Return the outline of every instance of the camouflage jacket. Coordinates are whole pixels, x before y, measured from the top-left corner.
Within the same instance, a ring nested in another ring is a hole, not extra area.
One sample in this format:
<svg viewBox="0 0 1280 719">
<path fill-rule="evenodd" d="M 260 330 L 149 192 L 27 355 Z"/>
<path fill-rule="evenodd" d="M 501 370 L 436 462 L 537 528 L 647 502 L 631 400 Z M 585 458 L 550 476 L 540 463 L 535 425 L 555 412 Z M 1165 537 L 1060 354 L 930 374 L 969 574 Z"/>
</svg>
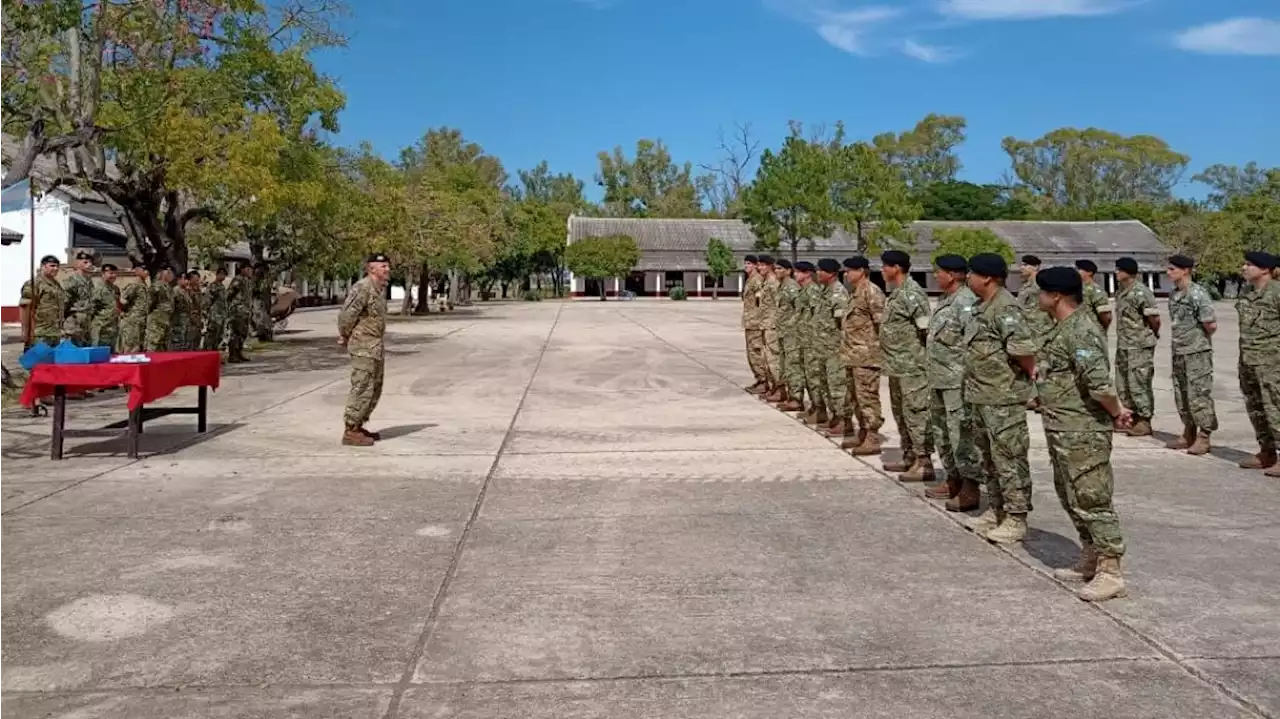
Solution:
<svg viewBox="0 0 1280 719">
<path fill-rule="evenodd" d="M 40 273 L 35 279 L 34 292 L 32 282 L 28 281 L 22 287 L 20 304 L 26 308 L 35 303 L 35 313 L 32 319 L 33 335 L 37 337 L 52 338 L 61 335 L 62 324 L 66 314 L 67 298 L 64 286 Z"/>
<path fill-rule="evenodd" d="M 227 289 L 223 283 L 214 281 L 205 289 L 205 305 L 207 309 L 207 316 L 210 323 L 217 324 L 226 322 L 228 314 Z"/>
<path fill-rule="evenodd" d="M 1266 365 L 1275 366 L 1280 363 L 1280 282 L 1271 279 L 1262 290 L 1248 284 L 1237 301 L 1236 306 L 1239 317 L 1239 351 L 1241 363 L 1249 366 Z"/>
<path fill-rule="evenodd" d="M 64 279 L 62 285 L 66 295 L 67 315 L 76 317 L 78 321 L 82 321 L 86 327 L 92 312 L 94 289 L 94 284 L 92 279 L 83 273 L 76 271 Z"/>
<path fill-rule="evenodd" d="M 1160 316 L 1154 295 L 1151 290 L 1136 280 L 1130 287 L 1120 287 L 1115 296 L 1117 331 L 1117 349 L 1126 350 L 1147 349 L 1156 347 L 1157 342 L 1156 334 L 1147 323 L 1147 317 Z"/>
<path fill-rule="evenodd" d="M 767 330 L 776 330 L 778 326 L 778 295 L 780 287 L 780 282 L 774 274 L 771 273 L 761 281 L 760 300 L 760 306 L 761 328 Z"/>
<path fill-rule="evenodd" d="M 101 332 L 105 329 L 115 333 L 120 317 L 119 310 L 121 291 L 117 285 L 99 280 L 95 285 L 90 318 L 91 327 Z"/>
<path fill-rule="evenodd" d="M 814 282 L 820 288 L 813 312 L 814 344 L 834 351 L 841 343 L 841 323 L 846 311 L 848 300 L 848 293 L 843 284 L 837 280 L 825 286 Z"/>
<path fill-rule="evenodd" d="M 879 335 L 885 312 L 886 299 L 882 290 L 868 279 L 852 287 L 842 325 L 841 359 L 850 367 L 880 368 L 884 364 Z"/>
<path fill-rule="evenodd" d="M 1035 355 L 1037 350 L 1022 310 L 1008 291 L 1001 288 L 991 300 L 976 305 L 964 341 L 966 347 L 964 395 L 965 401 L 973 404 L 1002 405 L 1025 404 L 1031 397 L 1031 379 L 1025 374 L 1015 358 Z"/>
<path fill-rule="evenodd" d="M 239 316 L 248 317 L 251 311 L 253 300 L 252 293 L 253 289 L 251 281 L 242 275 L 237 274 L 231 281 L 227 289 L 226 300 L 229 314 Z"/>
<path fill-rule="evenodd" d="M 1083 305 L 1089 309 L 1092 316 L 1100 321 L 1100 315 L 1111 312 L 1110 302 L 1107 293 L 1094 282 L 1083 282 L 1082 292 L 1083 298 Z"/>
<path fill-rule="evenodd" d="M 1025 321 L 1035 342 L 1041 342 L 1053 325 L 1053 319 L 1046 313 L 1041 310 L 1038 303 L 1040 293 L 1040 289 L 1034 277 L 1019 288 L 1017 296 L 1017 303 L 1023 312 Z"/>
<path fill-rule="evenodd" d="M 763 320 L 761 302 L 761 293 L 763 281 L 757 273 L 752 273 L 747 277 L 742 295 L 743 307 L 743 327 L 747 330 L 758 330 L 763 329 Z"/>
<path fill-rule="evenodd" d="M 799 319 L 799 309 L 797 305 L 800 295 L 801 289 L 797 281 L 790 276 L 780 282 L 778 293 L 778 330 L 783 333 L 795 333 Z"/>
<path fill-rule="evenodd" d="M 122 290 L 120 295 L 123 312 L 122 321 L 140 325 L 144 325 L 151 308 L 151 292 L 146 282 L 139 281 L 128 285 Z"/>
<path fill-rule="evenodd" d="M 149 317 L 156 317 L 165 322 L 169 322 L 175 310 L 175 288 L 171 284 L 160 281 L 154 281 L 151 288 L 151 303 Z"/>
<path fill-rule="evenodd" d="M 206 313 L 205 294 L 201 291 L 186 290 L 188 301 L 188 322 L 189 332 L 191 337 L 197 337 L 202 334 L 203 330 Z"/>
<path fill-rule="evenodd" d="M 369 277 L 365 277 L 352 286 L 339 313 L 338 324 L 339 335 L 345 339 L 350 356 L 383 359 L 387 307 L 384 290 Z"/>
<path fill-rule="evenodd" d="M 963 387 L 966 350 L 964 339 L 969 325 L 973 320 L 973 312 L 978 300 L 975 294 L 966 286 L 962 285 L 955 293 L 942 296 L 930 319 L 926 351 L 929 380 L 932 389 L 959 389 Z"/>
<path fill-rule="evenodd" d="M 930 326 L 930 307 L 927 295 L 917 282 L 906 276 L 901 283 L 890 292 L 887 299 L 883 323 L 880 329 L 880 342 L 885 359 L 886 374 L 893 377 L 920 375 L 926 373 L 925 344 L 921 334 Z"/>
<path fill-rule="evenodd" d="M 822 285 L 812 280 L 803 286 L 797 301 L 798 315 L 798 335 L 801 342 L 808 346 L 812 346 L 816 343 L 817 313 L 825 302 L 823 297 L 824 289 Z"/>
<path fill-rule="evenodd" d="M 1112 382 L 1104 334 L 1092 308 L 1083 304 L 1070 315 L 1054 326 L 1037 356 L 1037 387 L 1043 412 L 1043 424 L 1047 431 L 1092 431 L 1107 433 L 1112 432 L 1112 419 L 1098 399 L 1116 395 Z"/>
<path fill-rule="evenodd" d="M 1210 335 L 1204 330 L 1203 323 L 1217 322 L 1212 300 L 1205 289 L 1197 283 L 1192 282 L 1185 291 L 1175 287 L 1169 298 L 1169 310 L 1172 324 L 1171 333 L 1172 353 L 1176 355 L 1189 354 L 1213 350 Z"/>
</svg>

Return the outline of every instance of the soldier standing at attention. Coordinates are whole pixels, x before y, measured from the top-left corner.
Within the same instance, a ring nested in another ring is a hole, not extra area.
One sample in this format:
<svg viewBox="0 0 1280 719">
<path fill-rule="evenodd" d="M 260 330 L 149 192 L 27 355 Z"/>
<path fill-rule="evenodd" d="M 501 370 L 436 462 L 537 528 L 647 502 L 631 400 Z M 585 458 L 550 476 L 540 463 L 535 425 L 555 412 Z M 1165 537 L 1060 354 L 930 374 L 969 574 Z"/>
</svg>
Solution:
<svg viewBox="0 0 1280 719">
<path fill-rule="evenodd" d="M 886 372 L 889 376 L 891 407 L 899 431 L 902 459 L 900 463 L 884 462 L 884 470 L 903 472 L 898 479 L 903 482 L 931 481 L 935 475 L 931 460 L 933 442 L 930 425 L 930 389 L 925 348 L 930 318 L 929 300 L 923 289 L 910 277 L 910 257 L 903 251 L 891 250 L 881 254 L 882 272 L 887 286 L 891 286 L 880 331 L 880 343 L 884 352 Z"/>
<path fill-rule="evenodd" d="M 858 433 L 850 438 L 847 433 L 841 449 L 850 449 L 855 456 L 871 456 L 880 454 L 883 440 L 880 430 L 883 424 L 883 418 L 880 397 L 880 381 L 884 360 L 879 335 L 885 311 L 886 299 L 880 288 L 870 281 L 868 260 L 861 255 L 844 259 L 845 277 L 851 288 L 850 297 L 842 324 L 841 358 L 846 370 L 847 405 L 849 409 L 845 413 L 847 426 L 850 430 L 856 417 Z"/>
<path fill-rule="evenodd" d="M 254 328 L 254 335 L 261 341 L 271 341 L 274 336 L 274 322 L 271 316 L 273 287 L 274 283 L 267 263 L 259 261 L 254 268 L 252 289 L 253 293 L 253 301 L 251 311 L 251 317 Z"/>
<path fill-rule="evenodd" d="M 814 332 L 813 345 L 821 363 L 821 369 L 827 390 L 826 403 L 829 421 L 825 425 L 820 422 L 814 425 L 817 430 L 830 437 L 844 437 L 845 423 L 842 414 L 845 404 L 847 377 L 839 353 L 841 337 L 841 321 L 845 314 L 848 301 L 848 294 L 839 277 L 840 265 L 835 259 L 823 258 L 817 264 L 817 283 L 822 286 L 814 313 Z"/>
<path fill-rule="evenodd" d="M 757 271 L 762 278 L 760 294 L 761 314 L 761 325 L 764 342 L 764 357 L 767 374 L 765 399 L 769 401 L 777 401 L 782 390 L 780 360 L 781 349 L 778 334 L 778 292 L 780 284 L 776 276 L 774 259 L 768 255 L 760 255 L 757 260 Z"/>
<path fill-rule="evenodd" d="M 1174 393 L 1178 412 L 1183 424 L 1183 435 L 1166 444 L 1167 449 L 1183 450 L 1192 455 L 1206 455 L 1211 448 L 1210 435 L 1219 428 L 1212 396 L 1213 378 L 1213 353 L 1211 339 L 1217 328 L 1212 300 L 1205 289 L 1192 281 L 1193 259 L 1184 255 L 1170 256 L 1167 274 L 1176 286 L 1169 296 L 1169 310 L 1172 324 L 1171 341 Z"/>
<path fill-rule="evenodd" d="M 57 257 L 50 255 L 42 258 L 40 269 L 33 283 L 29 280 L 22 286 L 20 303 L 22 316 L 24 351 L 36 342 L 42 342 L 55 347 L 61 340 L 67 303 L 66 291 L 56 278 L 60 267 L 60 262 Z"/>
<path fill-rule="evenodd" d="M 120 323 L 119 350 L 123 354 L 139 353 L 144 350 L 148 317 L 151 307 L 151 291 L 148 285 L 148 272 L 144 263 L 133 261 L 132 270 L 136 281 L 125 287 L 121 292 L 121 305 L 123 314 Z"/>
<path fill-rule="evenodd" d="M 1150 436 L 1152 432 L 1150 422 L 1154 413 L 1153 385 L 1154 355 L 1161 327 L 1160 317 L 1154 294 L 1138 280 L 1139 268 L 1134 258 L 1124 257 L 1116 261 L 1118 288 L 1115 301 L 1118 316 L 1115 361 L 1115 377 L 1116 387 L 1121 403 L 1132 410 L 1135 421 L 1127 433 L 1131 436 Z"/>
<path fill-rule="evenodd" d="M 743 320 L 748 364 L 755 380 L 753 384 L 747 387 L 747 391 L 756 394 L 763 394 L 767 384 L 768 372 L 765 356 L 763 327 L 761 314 L 760 295 L 762 280 L 757 271 L 757 256 L 748 254 L 745 259 L 744 271 L 746 277 L 742 295 L 743 307 Z"/>
<path fill-rule="evenodd" d="M 1024 314 L 1024 319 L 1035 343 L 1042 342 L 1052 325 L 1052 319 L 1039 309 L 1038 296 L 1040 291 L 1035 279 L 1043 262 L 1037 256 L 1029 254 L 1021 257 L 1020 275 L 1022 283 L 1018 291 L 1016 299 Z M 1032 389 L 1033 395 L 1026 405 L 1028 409 L 1037 410 L 1038 400 L 1034 395 L 1034 385 Z"/>
<path fill-rule="evenodd" d="M 145 345 L 148 352 L 167 351 L 169 346 L 170 327 L 174 310 L 174 269 L 169 265 L 164 265 L 159 270 L 151 286 L 150 299 L 150 309 L 147 320 Z"/>
<path fill-rule="evenodd" d="M 968 285 L 979 299 L 966 335 L 964 399 L 970 404 L 975 442 L 979 450 L 987 485 L 988 507 L 969 527 L 992 542 L 1009 543 L 1021 541 L 1027 533 L 1026 517 L 1032 509 L 1031 476 L 1028 459 L 1029 437 L 1025 407 L 1031 393 L 1037 347 L 1026 324 L 1024 312 L 1003 285 L 1007 272 L 1005 260 L 997 254 L 982 253 L 973 256 L 969 263 Z"/>
<path fill-rule="evenodd" d="M 781 382 L 780 410 L 785 411 L 803 411 L 802 403 L 804 383 L 797 338 L 798 309 L 795 305 L 801 290 L 792 275 L 792 263 L 787 259 L 778 259 L 775 272 L 779 278 L 778 305 L 778 331 L 781 348 L 780 370 L 782 375 Z"/>
<path fill-rule="evenodd" d="M 205 323 L 208 313 L 201 275 L 198 271 L 192 271 L 187 274 L 188 285 L 187 289 L 190 297 L 191 312 L 188 324 L 188 344 L 190 350 L 197 351 L 201 349 L 205 328 Z"/>
<path fill-rule="evenodd" d="M 90 320 L 91 335 L 89 343 L 93 346 L 106 346 L 115 349 L 119 332 L 119 324 L 120 290 L 116 284 L 118 271 L 115 265 L 107 263 L 102 266 L 102 275 L 95 287 Z"/>
<path fill-rule="evenodd" d="M 228 363 L 241 363 L 250 361 L 243 354 L 245 342 L 249 334 L 252 308 L 252 267 L 243 264 L 227 289 L 227 303 L 229 316 Z"/>
<path fill-rule="evenodd" d="M 384 372 L 384 339 L 387 309 L 385 296 L 386 284 L 390 272 L 389 259 L 383 254 L 372 254 L 366 262 L 366 277 L 357 282 L 350 290 L 338 317 L 338 343 L 347 348 L 352 365 L 351 386 L 344 414 L 345 429 L 341 441 L 343 445 L 370 446 L 381 436 L 364 428 L 381 395 Z"/>
<path fill-rule="evenodd" d="M 91 320 L 94 290 L 94 284 L 91 277 L 93 266 L 92 255 L 86 252 L 79 252 L 76 256 L 73 272 L 62 283 L 65 293 L 68 313 L 63 325 L 63 335 L 79 346 L 88 346 L 91 334 Z"/>
<path fill-rule="evenodd" d="M 226 327 L 228 310 L 227 305 L 227 289 L 225 283 L 227 276 L 226 268 L 219 267 L 216 271 L 214 281 L 206 289 L 205 305 L 208 311 L 206 325 L 203 338 L 202 348 L 207 351 L 220 351 Z"/>
<path fill-rule="evenodd" d="M 1085 259 L 1075 261 L 1075 265 L 1078 273 L 1082 278 L 1084 305 L 1088 308 L 1099 323 L 1104 332 L 1104 338 L 1112 323 L 1112 314 L 1107 293 L 1095 283 L 1094 279 L 1098 268 L 1095 262 Z"/>
<path fill-rule="evenodd" d="M 1261 451 L 1239 464 L 1244 469 L 1265 469 L 1268 477 L 1280 477 L 1276 446 L 1280 436 L 1280 283 L 1272 280 L 1271 273 L 1276 263 L 1274 257 L 1264 252 L 1247 252 L 1241 273 L 1247 284 L 1236 302 L 1239 319 L 1239 381 L 1249 417 Z"/>
<path fill-rule="evenodd" d="M 795 262 L 794 270 L 802 292 L 797 304 L 799 308 L 799 341 L 803 361 L 806 390 L 809 396 L 809 405 L 803 416 L 803 421 L 808 425 L 817 426 L 829 421 L 826 406 L 829 394 L 826 382 L 825 361 L 821 354 L 820 342 L 816 335 L 819 320 L 816 315 L 825 303 L 824 286 L 814 279 L 815 266 L 808 261 Z"/>
<path fill-rule="evenodd" d="M 972 511 L 980 506 L 980 491 L 978 479 L 982 473 L 970 426 L 969 411 L 963 399 L 964 365 L 966 350 L 964 340 L 978 299 L 966 284 L 967 261 L 959 255 L 943 255 L 936 259 L 935 279 L 943 294 L 930 320 L 926 350 L 929 384 L 931 391 L 930 413 L 933 435 L 946 476 L 946 483 L 925 491 L 926 496 L 932 499 L 947 499 L 946 509 L 955 512 Z"/>
<path fill-rule="evenodd" d="M 1038 381 L 1046 439 L 1057 493 L 1081 540 L 1081 556 L 1075 567 L 1056 571 L 1054 576 L 1065 581 L 1088 581 L 1076 594 L 1081 600 L 1096 602 L 1125 596 L 1126 590 L 1119 564 L 1125 548 L 1117 514 L 1113 507 L 1114 476 L 1111 465 L 1112 427 L 1129 425 L 1133 414 L 1120 402 L 1112 385 L 1103 328 L 1095 319 L 1094 309 L 1083 304 L 1084 278 L 1069 267 L 1054 267 L 1040 273 L 1040 307 L 1057 321 L 1037 356 Z"/>
<path fill-rule="evenodd" d="M 191 349 L 189 342 L 189 335 L 190 317 L 192 313 L 191 294 L 188 288 L 188 275 L 179 274 L 173 292 L 173 310 L 170 320 L 170 328 L 169 351 L 187 351 Z"/>
</svg>

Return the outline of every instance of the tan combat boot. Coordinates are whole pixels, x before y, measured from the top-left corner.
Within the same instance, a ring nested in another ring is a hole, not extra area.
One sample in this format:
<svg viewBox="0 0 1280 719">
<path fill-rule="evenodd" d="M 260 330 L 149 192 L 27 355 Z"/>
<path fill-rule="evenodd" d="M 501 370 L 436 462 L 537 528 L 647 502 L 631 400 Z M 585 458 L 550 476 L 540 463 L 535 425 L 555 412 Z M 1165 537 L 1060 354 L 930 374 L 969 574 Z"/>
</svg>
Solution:
<svg viewBox="0 0 1280 719">
<path fill-rule="evenodd" d="M 862 443 L 852 449 L 853 456 L 875 456 L 882 454 L 883 436 L 879 432 L 873 431 L 868 431 Z"/>
<path fill-rule="evenodd" d="M 786 412 L 803 412 L 805 408 L 803 403 L 800 399 L 793 397 L 789 397 L 786 401 L 779 406 L 779 410 Z"/>
<path fill-rule="evenodd" d="M 1069 582 L 1090 582 L 1096 574 L 1099 558 L 1093 546 L 1087 544 L 1082 546 L 1080 556 L 1076 564 L 1071 567 L 1053 570 L 1053 576 L 1060 581 Z"/>
<path fill-rule="evenodd" d="M 1135 421 L 1128 431 L 1128 436 L 1139 437 L 1152 436 L 1152 430 L 1149 420 L 1141 419 Z"/>
<path fill-rule="evenodd" d="M 853 450 L 862 444 L 865 440 L 868 433 L 867 429 L 859 428 L 852 434 L 846 434 L 842 440 L 841 445 L 841 450 Z M 853 426 L 851 421 L 847 426 L 848 429 Z"/>
<path fill-rule="evenodd" d="M 966 528 L 980 535 L 995 528 L 1004 521 L 1005 517 L 1004 513 L 990 507 L 977 517 L 970 520 L 966 523 Z"/>
<path fill-rule="evenodd" d="M 1176 450 L 1184 450 L 1189 448 L 1193 443 L 1198 435 L 1195 426 L 1189 426 L 1184 428 L 1183 435 L 1165 444 L 1167 449 Z"/>
<path fill-rule="evenodd" d="M 916 457 L 914 452 L 904 452 L 901 461 L 886 461 L 882 463 L 882 468 L 887 472 L 904 472 L 910 469 L 916 463 Z"/>
<path fill-rule="evenodd" d="M 1238 466 L 1243 469 L 1267 469 L 1277 464 L 1277 455 L 1275 447 L 1262 447 L 1258 453 L 1240 462 Z"/>
<path fill-rule="evenodd" d="M 379 432 L 369 430 L 363 426 L 358 428 L 358 431 L 376 442 L 377 441 L 381 441 L 382 438 Z"/>
<path fill-rule="evenodd" d="M 825 408 L 826 407 L 818 407 L 815 414 L 811 425 L 816 429 L 829 422 L 829 416 Z"/>
<path fill-rule="evenodd" d="M 1077 592 L 1077 596 L 1081 599 L 1088 602 L 1099 602 L 1127 596 L 1127 589 L 1121 573 L 1119 557 L 1099 557 L 1096 572 L 1092 580 Z"/>
<path fill-rule="evenodd" d="M 977 509 L 981 502 L 980 484 L 974 480 L 962 478 L 959 492 L 956 496 L 945 503 L 944 508 L 950 512 L 967 512 Z"/>
<path fill-rule="evenodd" d="M 757 380 L 755 383 L 744 388 L 748 393 L 755 394 L 760 394 L 764 387 L 765 382 L 764 384 L 763 380 Z"/>
<path fill-rule="evenodd" d="M 918 456 L 916 460 L 908 470 L 898 476 L 898 481 L 904 483 L 923 482 L 932 481 L 935 477 L 934 469 L 929 456 Z"/>
<path fill-rule="evenodd" d="M 833 438 L 843 436 L 845 432 L 845 427 L 844 420 L 839 417 L 832 417 L 828 423 L 818 428 L 818 431 L 825 436 Z"/>
<path fill-rule="evenodd" d="M 1210 433 L 1202 431 L 1197 435 L 1193 444 L 1186 450 L 1187 454 L 1197 456 L 1208 454 L 1211 448 Z"/>
<path fill-rule="evenodd" d="M 371 446 L 375 443 L 372 438 L 362 432 L 357 428 L 347 428 L 342 435 L 341 444 L 348 446 Z"/>
<path fill-rule="evenodd" d="M 962 487 L 962 482 L 957 473 L 949 473 L 944 482 L 925 490 L 924 494 L 926 498 L 938 500 L 948 500 L 958 496 Z"/>
<path fill-rule="evenodd" d="M 1027 533 L 1026 514 L 1007 514 L 1004 520 L 996 527 L 990 530 L 983 535 L 988 541 L 999 544 L 1011 544 L 1022 541 Z"/>
</svg>

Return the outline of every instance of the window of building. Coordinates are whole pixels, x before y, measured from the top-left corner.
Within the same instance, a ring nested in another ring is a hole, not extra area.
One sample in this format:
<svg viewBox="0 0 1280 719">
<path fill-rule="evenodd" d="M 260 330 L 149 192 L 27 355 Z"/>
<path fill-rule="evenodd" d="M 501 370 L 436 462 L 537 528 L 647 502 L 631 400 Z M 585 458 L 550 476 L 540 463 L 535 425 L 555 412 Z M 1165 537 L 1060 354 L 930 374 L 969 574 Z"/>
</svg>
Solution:
<svg viewBox="0 0 1280 719">
<path fill-rule="evenodd" d="M 704 275 L 704 287 L 708 289 L 713 288 L 726 288 L 726 283 L 725 285 L 726 278 L 722 277 L 717 279 L 712 277 L 709 275 Z"/>
<path fill-rule="evenodd" d="M 683 272 L 675 271 L 666 271 L 664 277 L 664 289 L 668 291 L 675 287 L 684 287 L 684 276 Z"/>
</svg>

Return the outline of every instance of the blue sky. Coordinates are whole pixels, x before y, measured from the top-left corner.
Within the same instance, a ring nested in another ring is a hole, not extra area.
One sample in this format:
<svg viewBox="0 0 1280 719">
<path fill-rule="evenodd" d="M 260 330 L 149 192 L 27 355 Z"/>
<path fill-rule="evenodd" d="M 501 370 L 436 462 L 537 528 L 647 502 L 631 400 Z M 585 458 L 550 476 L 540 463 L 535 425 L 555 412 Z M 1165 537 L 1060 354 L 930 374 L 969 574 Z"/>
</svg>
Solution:
<svg viewBox="0 0 1280 719">
<path fill-rule="evenodd" d="M 810 0 L 353 0 L 349 47 L 321 57 L 321 68 L 337 78 L 349 97 L 339 141 L 350 146 L 367 139 L 389 157 L 433 126 L 453 125 L 503 160 L 510 173 L 548 159 L 554 171 L 571 171 L 586 181 L 592 195 L 597 152 L 647 137 L 665 140 L 678 161 L 713 162 L 718 128 L 747 121 L 766 146 L 778 146 L 791 119 L 812 123 L 843 121 L 854 139 L 908 128 L 928 112 L 963 115 L 969 120 L 969 139 L 961 150 L 963 180 L 997 181 L 1009 166 L 999 144 L 1003 137 L 1035 138 L 1054 128 L 1095 126 L 1125 134 L 1156 134 L 1192 158 L 1191 173 L 1214 162 L 1280 164 L 1280 0 L 885 0 L 865 2 Z"/>
</svg>

